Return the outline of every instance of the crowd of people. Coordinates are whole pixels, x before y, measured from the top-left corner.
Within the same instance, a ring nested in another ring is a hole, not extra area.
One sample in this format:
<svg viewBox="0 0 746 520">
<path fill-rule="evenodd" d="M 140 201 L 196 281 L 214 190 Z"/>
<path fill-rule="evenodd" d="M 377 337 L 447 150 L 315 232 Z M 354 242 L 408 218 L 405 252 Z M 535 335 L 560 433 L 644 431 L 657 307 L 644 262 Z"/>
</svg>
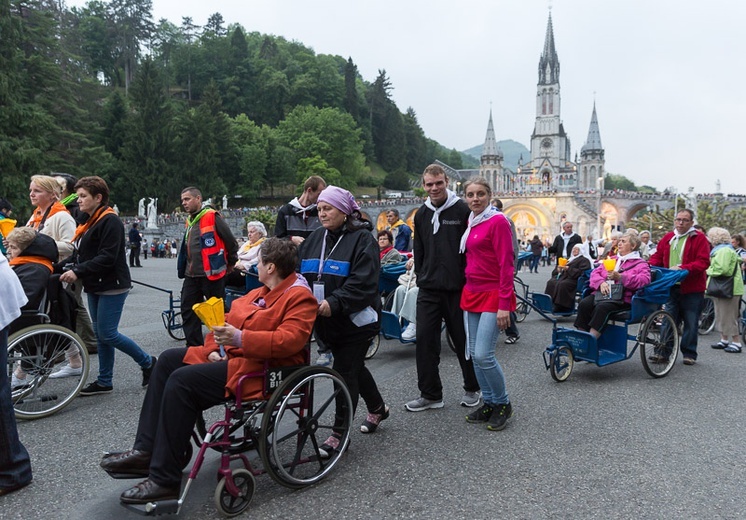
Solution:
<svg viewBox="0 0 746 520">
<path fill-rule="evenodd" d="M 157 360 L 117 330 L 131 283 L 129 268 L 140 267 L 140 250 L 148 250 L 136 221 L 125 225 L 110 206 L 109 186 L 100 177 L 68 178 L 33 175 L 28 193 L 35 209 L 27 223 L 3 237 L 0 259 L 0 287 L 9 297 L 0 300 L 0 350 L 5 355 L 9 328 L 22 307 L 37 305 L 41 276 L 56 272 L 80 304 L 75 313 L 85 314 L 99 364 L 98 376 L 80 392 L 84 397 L 113 392 L 114 351 L 120 350 L 138 363 L 146 392 L 132 449 L 104 456 L 100 466 L 108 472 L 141 475 L 145 480 L 121 494 L 121 502 L 135 504 L 178 497 L 189 436 L 201 412 L 234 394 L 239 376 L 259 369 L 268 358 L 276 367 L 301 364 L 312 333 L 319 345 L 317 364 L 333 366 L 349 388 L 353 415 L 361 397 L 367 409 L 359 430 L 367 435 L 377 431 L 393 410 L 364 360 L 371 341 L 380 331 L 381 298 L 378 282 L 382 264 L 406 262 L 407 272 L 394 298 L 394 309 L 410 323 L 401 338 L 416 343 L 417 396 L 402 405 L 406 411 L 416 413 L 443 408 L 452 398 L 444 394 L 440 373 L 442 322 L 455 348 L 464 393 L 453 401 L 469 409 L 463 419 L 495 432 L 505 428 L 514 412 L 497 348 L 501 332 L 508 344 L 517 342 L 515 280 L 521 249 L 531 253 L 525 267 L 536 274 L 541 263 L 554 265 L 544 290 L 552 299 L 555 312 L 572 312 L 579 278 L 588 273 L 592 293 L 579 301 L 574 327 L 599 338 L 612 312 L 629 308 L 633 293 L 651 281 L 651 265 L 687 271 L 687 277 L 672 289 L 666 308 L 682 326 L 681 348 L 686 366 L 697 362 L 697 320 L 712 279 L 732 278 L 732 287 L 724 294 L 713 294 L 721 339 L 711 347 L 731 353 L 741 352 L 738 331 L 738 301 L 743 293 L 745 240 L 720 228 L 699 232 L 690 209 L 677 212 L 674 228 L 654 246 L 648 232 L 614 232 L 608 242 L 578 235 L 567 220 L 551 244 L 535 236 L 521 247 L 513 225 L 485 179 L 476 177 L 463 184 L 464 198 L 450 190 L 448 175 L 435 163 L 424 170 L 421 181 L 427 196 L 410 227 L 393 207 L 386 214 L 386 228 L 376 231 L 351 193 L 314 175 L 303 184 L 302 193 L 280 209 L 271 239 L 261 221 L 247 223 L 248 240 L 241 248 L 220 212 L 204 201 L 198 187 L 186 187 L 181 193 L 185 230 L 182 240 L 169 241 L 166 254 L 177 256 L 177 276 L 182 280 L 181 301 L 185 346 L 164 351 Z M 0 495 L 27 485 L 32 478 L 29 458 L 15 431 L 10 391 L 24 384 L 21 367 L 10 375 L 0 375 L 3 439 L 0 445 Z M 193 306 L 212 297 L 224 297 L 226 285 L 241 287 L 249 273 L 262 284 L 234 301 L 223 326 L 215 326 L 206 336 Z M 339 428 L 348 412 L 346 400 L 339 398 L 335 426 L 318 450 L 323 458 L 343 449 Z M 50 378 L 80 376 L 80 360 L 72 357 Z M 0 198 L 0 220 L 11 216 L 12 204 Z M 252 382 L 242 392 L 257 397 L 261 389 Z M 81 290 L 87 294 L 88 312 L 79 297 Z"/>
</svg>

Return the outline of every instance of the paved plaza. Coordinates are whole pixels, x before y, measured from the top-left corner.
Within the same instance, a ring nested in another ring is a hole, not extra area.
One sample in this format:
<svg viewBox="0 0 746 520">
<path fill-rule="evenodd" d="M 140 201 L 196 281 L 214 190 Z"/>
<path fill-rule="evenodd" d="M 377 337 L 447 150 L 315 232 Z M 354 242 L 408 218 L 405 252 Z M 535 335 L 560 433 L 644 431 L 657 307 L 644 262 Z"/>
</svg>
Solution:
<svg viewBox="0 0 746 520">
<path fill-rule="evenodd" d="M 456 357 L 444 346 L 442 366 L 446 407 L 416 414 L 405 411 L 402 403 L 417 396 L 414 346 L 386 340 L 369 365 L 393 414 L 374 435 L 362 435 L 357 428 L 364 417 L 364 405 L 358 412 L 349 452 L 331 476 L 314 487 L 295 491 L 282 487 L 267 476 L 259 476 L 253 502 L 241 519 L 344 519 L 647 518 L 743 518 L 746 505 L 743 483 L 746 454 L 743 444 L 746 414 L 742 396 L 746 395 L 746 356 L 728 354 L 708 348 L 717 338 L 714 333 L 700 339 L 699 364 L 686 368 L 679 361 L 669 376 L 656 381 L 646 374 L 638 357 L 603 368 L 584 363 L 577 364 L 568 382 L 557 384 L 545 369 L 541 354 L 551 338 L 551 324 L 532 313 L 520 327 L 521 339 L 516 345 L 505 345 L 501 335 L 498 352 L 515 412 L 504 432 L 493 432 L 465 422 Z M 31 454 L 35 481 L 27 488 L 0 499 L 0 519 L 126 519 L 139 517 L 119 506 L 118 495 L 136 481 L 111 480 L 97 465 L 104 451 L 131 447 L 143 394 L 139 367 L 129 358 L 118 353 L 112 394 L 77 399 L 63 411 L 49 418 L 19 424 L 20 436 Z M 153 355 L 180 344 L 168 337 L 159 317 L 168 302 L 166 294 L 137 285 L 126 302 L 121 330 Z M 186 519 L 221 518 L 213 504 L 218 454 L 211 453 L 179 516 Z M 142 269 L 132 269 L 133 279 L 179 291 L 175 259 L 147 259 Z M 550 269 L 545 267 L 537 274 L 522 274 L 535 290 L 542 291 Z M 92 379 L 97 371 L 97 359 L 93 357 Z"/>
</svg>

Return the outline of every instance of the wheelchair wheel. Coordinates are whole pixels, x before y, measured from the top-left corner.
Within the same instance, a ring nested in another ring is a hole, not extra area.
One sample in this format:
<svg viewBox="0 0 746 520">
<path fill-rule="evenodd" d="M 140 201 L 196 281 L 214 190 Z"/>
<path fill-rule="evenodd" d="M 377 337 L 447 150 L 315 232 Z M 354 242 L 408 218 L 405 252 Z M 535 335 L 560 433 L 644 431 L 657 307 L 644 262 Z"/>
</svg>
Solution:
<svg viewBox="0 0 746 520">
<path fill-rule="evenodd" d="M 351 398 L 348 389 L 339 375 L 331 369 L 323 367 L 305 367 L 292 373 L 271 396 L 263 416 L 259 451 L 265 469 L 274 480 L 288 488 L 300 488 L 316 483 L 327 475 L 337 464 L 348 445 L 353 415 Z M 319 448 L 332 433 L 332 427 L 341 436 L 339 451 L 332 452 L 330 458 L 322 458 Z M 342 424 L 335 427 L 336 398 L 344 402 Z"/>
<path fill-rule="evenodd" d="M 679 350 L 679 331 L 671 314 L 664 310 L 658 310 L 647 317 L 640 333 L 639 339 L 641 360 L 646 371 L 650 376 L 657 378 L 666 376 L 674 366 Z"/>
<path fill-rule="evenodd" d="M 9 377 L 16 371 L 21 371 L 26 374 L 25 385 L 12 391 L 12 401 L 16 418 L 30 420 L 49 416 L 64 408 L 77 396 L 87 380 L 89 368 L 89 359 L 87 350 L 82 341 L 74 332 L 60 326 L 49 324 L 42 324 L 25 328 L 11 335 L 8 341 L 8 364 L 6 369 Z M 78 354 L 82 362 L 82 373 L 77 376 L 61 378 L 48 377 L 66 363 L 66 356 Z"/>
<path fill-rule="evenodd" d="M 377 352 L 380 346 L 381 338 L 380 334 L 377 334 L 371 341 L 365 356 L 365 360 L 371 359 Z"/>
<path fill-rule="evenodd" d="M 444 324 L 443 326 L 443 330 L 447 344 L 452 352 L 456 353 L 456 347 L 452 339 L 450 334 Z"/>
<path fill-rule="evenodd" d="M 515 312 L 516 314 L 516 322 L 521 323 L 524 321 L 530 312 L 531 308 L 528 304 L 523 301 L 518 300 Z"/>
<path fill-rule="evenodd" d="M 558 382 L 564 382 L 569 378 L 574 366 L 574 359 L 572 349 L 566 346 L 560 346 L 550 355 L 550 372 L 553 379 Z"/>
<path fill-rule="evenodd" d="M 233 454 L 237 454 L 256 449 L 257 445 L 256 439 L 260 430 L 256 423 L 256 414 L 247 412 L 239 418 L 231 422 L 229 437 L 232 443 L 227 448 L 228 453 Z M 203 410 L 201 415 L 198 417 L 193 434 L 194 443 L 199 447 L 203 444 L 208 428 L 218 421 L 225 419 L 226 410 L 225 406 L 216 406 L 206 410 Z M 223 427 L 218 427 L 214 432 L 212 440 L 220 440 L 223 433 Z M 221 453 L 224 448 L 219 446 L 213 446 L 212 449 Z"/>
<path fill-rule="evenodd" d="M 167 329 L 169 336 L 176 340 L 181 341 L 185 340 L 185 334 L 183 328 L 183 321 L 181 312 L 176 312 L 170 311 L 170 317 L 168 323 Z"/>
<path fill-rule="evenodd" d="M 698 333 L 701 335 L 709 334 L 713 330 L 715 323 L 715 313 L 714 304 L 711 298 L 705 298 L 702 311 L 699 318 L 698 327 Z"/>
<path fill-rule="evenodd" d="M 240 514 L 246 510 L 250 504 L 255 490 L 255 479 L 252 473 L 244 468 L 232 470 L 232 478 L 233 482 L 239 494 L 235 495 L 228 490 L 227 481 L 225 477 L 220 479 L 215 490 L 214 497 L 216 507 L 220 513 L 229 517 L 235 516 Z"/>
<path fill-rule="evenodd" d="M 392 291 L 387 294 L 386 295 L 382 302 L 382 310 L 389 311 L 389 312 L 392 310 L 395 291 Z"/>
</svg>

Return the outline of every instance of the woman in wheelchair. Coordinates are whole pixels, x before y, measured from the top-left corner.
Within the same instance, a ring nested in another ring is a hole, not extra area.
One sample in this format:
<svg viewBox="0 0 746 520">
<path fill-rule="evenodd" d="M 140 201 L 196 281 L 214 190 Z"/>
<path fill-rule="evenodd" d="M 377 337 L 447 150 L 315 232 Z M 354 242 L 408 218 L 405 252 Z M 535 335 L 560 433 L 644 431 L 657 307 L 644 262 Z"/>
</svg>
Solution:
<svg viewBox="0 0 746 520">
<path fill-rule="evenodd" d="M 552 297 L 553 309 L 554 312 L 571 312 L 575 303 L 575 296 L 578 283 L 578 279 L 582 276 L 584 272 L 592 267 L 592 263 L 590 258 L 585 256 L 580 245 L 575 245 L 573 249 L 566 265 L 557 265 L 548 281 L 544 293 Z"/>
<path fill-rule="evenodd" d="M 10 232 L 7 238 L 9 263 L 20 281 L 28 300 L 22 311 L 38 311 L 42 305 L 53 269 L 53 263 L 57 261 L 58 249 L 54 239 L 29 227 L 19 227 Z M 15 389 L 26 385 L 26 374 L 19 364 L 15 369 L 11 378 L 11 388 Z M 77 375 L 82 372 L 83 361 L 78 352 L 71 348 L 68 354 L 68 363 L 72 370 L 77 370 Z M 10 331 L 14 332 L 28 326 L 39 323 L 39 319 L 36 315 L 31 319 L 22 317 L 11 323 Z M 55 378 L 53 373 L 50 377 Z"/>
<path fill-rule="evenodd" d="M 234 301 L 224 326 L 216 328 L 206 336 L 205 346 L 168 349 L 158 359 L 145 396 L 133 449 L 105 456 L 99 465 L 111 474 L 143 475 L 148 478 L 122 494 L 121 502 L 139 505 L 154 500 L 176 499 L 179 495 L 182 470 L 188 462 L 184 457 L 190 442 L 190 435 L 201 411 L 221 403 L 233 393 L 239 378 L 244 374 L 263 370 L 265 360 L 271 360 L 272 366 L 291 366 L 305 363 L 304 348 L 308 340 L 317 314 L 318 304 L 305 280 L 294 272 L 299 258 L 293 241 L 270 238 L 261 245 L 258 273 L 263 286 Z M 247 399 L 261 398 L 262 378 L 250 378 L 242 390 Z"/>
<path fill-rule="evenodd" d="M 226 286 L 237 287 L 243 290 L 246 286 L 245 273 L 251 273 L 256 277 L 256 269 L 261 245 L 266 238 L 267 233 L 264 224 L 258 221 L 251 221 L 247 223 L 247 233 L 248 239 L 239 249 L 237 254 L 238 258 L 233 271 L 226 276 Z"/>
<path fill-rule="evenodd" d="M 578 313 L 574 324 L 577 329 L 592 333 L 594 337 L 599 338 L 603 329 L 611 312 L 630 310 L 632 297 L 637 290 L 650 283 L 651 279 L 650 267 L 646 261 L 642 259 L 639 253 L 640 241 L 638 233 L 634 230 L 628 230 L 618 241 L 618 255 L 614 269 L 609 272 L 602 262 L 592 273 L 590 279 L 590 286 L 595 292 L 583 299 L 578 306 Z M 596 300 L 596 293 L 611 296 L 613 284 L 621 284 L 623 288 L 621 299 L 608 299 Z"/>
</svg>

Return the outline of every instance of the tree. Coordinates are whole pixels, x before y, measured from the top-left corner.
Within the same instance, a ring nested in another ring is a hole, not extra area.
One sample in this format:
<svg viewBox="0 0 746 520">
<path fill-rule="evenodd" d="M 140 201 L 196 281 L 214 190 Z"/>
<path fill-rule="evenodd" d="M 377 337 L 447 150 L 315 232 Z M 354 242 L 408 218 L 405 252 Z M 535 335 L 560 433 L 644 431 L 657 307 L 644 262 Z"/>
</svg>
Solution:
<svg viewBox="0 0 746 520">
<path fill-rule="evenodd" d="M 425 135 L 417 120 L 416 114 L 413 108 L 409 107 L 406 113 L 403 117 L 403 127 L 406 144 L 406 171 L 420 173 L 427 165 Z"/>
<path fill-rule="evenodd" d="M 345 90 L 344 108 L 353 118 L 359 124 L 359 99 L 357 89 L 357 68 L 350 56 L 346 62 L 344 74 Z"/>
<path fill-rule="evenodd" d="M 125 91 L 128 92 L 141 54 L 140 46 L 142 42 L 149 41 L 154 28 L 152 20 L 152 0 L 111 0 L 111 9 L 114 27 L 116 31 L 116 40 L 118 47 L 118 55 L 124 71 Z"/>
</svg>

